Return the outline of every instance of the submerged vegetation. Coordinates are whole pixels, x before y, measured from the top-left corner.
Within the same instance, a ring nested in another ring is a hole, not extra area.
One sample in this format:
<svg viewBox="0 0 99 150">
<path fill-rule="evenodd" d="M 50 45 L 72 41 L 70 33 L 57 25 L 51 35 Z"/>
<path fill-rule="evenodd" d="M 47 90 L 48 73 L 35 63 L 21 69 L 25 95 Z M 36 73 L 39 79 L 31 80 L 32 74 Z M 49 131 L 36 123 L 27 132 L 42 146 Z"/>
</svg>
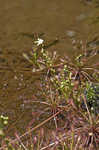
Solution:
<svg viewBox="0 0 99 150">
<path fill-rule="evenodd" d="M 67 56 L 61 57 L 55 52 L 51 52 L 46 49 L 49 47 L 43 39 L 36 37 L 33 42 L 33 47 L 29 54 L 23 53 L 24 58 L 28 60 L 33 66 L 32 73 L 35 74 L 39 74 L 39 78 L 38 89 L 37 93 L 35 94 L 36 100 L 31 100 L 31 103 L 38 103 L 40 107 L 38 109 L 43 111 L 39 111 L 39 116 L 44 115 L 45 120 L 41 121 L 34 128 L 30 122 L 27 132 L 20 136 L 16 132 L 15 136 L 14 140 L 8 137 L 4 136 L 3 132 L 4 122 L 7 118 L 1 116 L 0 120 L 0 124 L 3 125 L 0 129 L 1 135 L 1 142 L 0 149 L 11 150 L 16 150 L 14 149 L 23 150 L 82 150 L 99 150 L 99 72 L 98 67 L 99 69 L 99 64 L 97 61 L 94 65 L 92 61 L 90 66 L 89 61 L 94 57 L 98 55 L 99 51 L 96 47 L 90 49 L 90 42 L 84 43 L 80 41 L 75 42 L 75 46 L 81 53 L 72 60 Z M 46 131 L 45 125 L 49 129 Z M 34 119 L 36 115 L 34 111 Z"/>
</svg>

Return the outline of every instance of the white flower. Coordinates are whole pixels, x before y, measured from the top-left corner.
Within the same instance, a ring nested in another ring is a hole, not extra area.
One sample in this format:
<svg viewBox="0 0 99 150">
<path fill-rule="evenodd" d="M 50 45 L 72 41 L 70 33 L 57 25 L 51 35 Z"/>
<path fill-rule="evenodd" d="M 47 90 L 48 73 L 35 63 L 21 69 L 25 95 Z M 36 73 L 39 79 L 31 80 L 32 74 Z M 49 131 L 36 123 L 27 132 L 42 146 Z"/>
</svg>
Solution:
<svg viewBox="0 0 99 150">
<path fill-rule="evenodd" d="M 37 44 L 38 47 L 40 45 L 43 44 L 44 40 L 39 38 L 38 37 L 37 41 L 33 42 L 36 44 Z"/>
</svg>

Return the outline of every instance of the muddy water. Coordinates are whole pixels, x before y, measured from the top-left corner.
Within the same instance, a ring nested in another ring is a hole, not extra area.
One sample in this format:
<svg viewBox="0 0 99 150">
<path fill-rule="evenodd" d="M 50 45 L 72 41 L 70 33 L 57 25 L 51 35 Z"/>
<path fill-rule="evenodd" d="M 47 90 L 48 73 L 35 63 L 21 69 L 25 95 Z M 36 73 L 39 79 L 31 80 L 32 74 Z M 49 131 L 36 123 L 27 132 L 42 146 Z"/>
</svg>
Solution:
<svg viewBox="0 0 99 150">
<path fill-rule="evenodd" d="M 45 33 L 43 38 L 49 41 L 52 41 L 56 39 L 56 37 L 61 39 L 57 45 L 51 47 L 52 50 L 57 50 L 60 54 L 67 53 L 71 55 L 72 51 L 71 40 L 69 40 L 73 37 L 78 38 L 85 39 L 93 28 L 89 25 L 87 21 L 90 16 L 93 16 L 94 12 L 94 7 L 91 2 L 87 3 L 83 3 L 79 0 L 68 0 L 70 1 L 62 0 L 63 1 L 57 0 L 27 0 L 4 0 L 0 0 L 0 83 L 0 114 L 3 114 L 9 116 L 9 123 L 10 128 L 8 128 L 8 133 L 17 129 L 23 131 L 23 128 L 27 127 L 32 118 L 32 113 L 38 107 L 33 104 L 29 103 L 24 105 L 24 100 L 36 99 L 33 95 L 37 89 L 35 89 L 37 82 L 34 81 L 40 77 L 38 76 L 33 76 L 31 71 L 32 67 L 27 61 L 23 59 L 22 53 L 31 50 L 32 44 L 32 33 Z"/>
</svg>

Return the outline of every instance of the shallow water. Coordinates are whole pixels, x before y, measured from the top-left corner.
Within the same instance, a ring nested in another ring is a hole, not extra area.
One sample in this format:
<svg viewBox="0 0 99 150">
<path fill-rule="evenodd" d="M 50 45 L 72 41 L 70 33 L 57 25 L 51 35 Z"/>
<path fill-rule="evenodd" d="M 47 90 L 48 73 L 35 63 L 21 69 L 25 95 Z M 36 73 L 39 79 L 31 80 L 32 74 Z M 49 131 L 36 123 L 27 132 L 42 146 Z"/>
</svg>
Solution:
<svg viewBox="0 0 99 150">
<path fill-rule="evenodd" d="M 57 0 L 45 0 L 41 1 L 31 0 L 14 0 L 6 1 L 0 0 L 0 82 L 1 80 L 0 87 L 0 114 L 3 114 L 9 116 L 9 123 L 10 128 L 8 131 L 10 133 L 17 129 L 20 130 L 26 127 L 33 117 L 32 114 L 33 111 L 37 110 L 38 106 L 30 103 L 24 105 L 24 100 L 35 99 L 33 95 L 37 89 L 36 88 L 37 82 L 34 80 L 39 79 L 39 75 L 33 75 L 31 71 L 33 67 L 23 58 L 22 53 L 31 50 L 32 46 L 32 33 L 40 33 L 38 34 L 45 33 L 42 37 L 48 41 L 52 41 L 59 37 L 60 41 L 57 45 L 50 47 L 49 51 L 50 50 L 56 50 L 62 55 L 63 53 L 67 53 L 72 56 L 71 38 L 75 38 L 86 39 L 90 33 L 94 31 L 94 26 L 89 24 L 88 19 L 94 15 L 96 11 L 91 3 L 83 3 L 79 0 L 73 1 L 75 0 L 68 0 L 70 1 L 62 0 L 63 1 Z M 99 30 L 97 25 L 96 31 Z"/>
</svg>

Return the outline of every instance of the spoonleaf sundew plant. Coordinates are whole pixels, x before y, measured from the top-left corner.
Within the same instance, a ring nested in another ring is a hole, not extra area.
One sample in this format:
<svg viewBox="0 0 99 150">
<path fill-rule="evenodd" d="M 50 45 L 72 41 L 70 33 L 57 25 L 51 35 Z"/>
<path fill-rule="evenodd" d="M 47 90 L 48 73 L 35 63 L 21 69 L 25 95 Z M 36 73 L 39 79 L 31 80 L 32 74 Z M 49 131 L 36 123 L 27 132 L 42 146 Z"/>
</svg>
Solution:
<svg viewBox="0 0 99 150">
<path fill-rule="evenodd" d="M 99 148 L 99 89 L 99 73 L 98 66 L 99 68 L 99 63 L 89 65 L 89 60 L 97 55 L 98 55 L 96 49 L 89 51 L 89 47 L 83 45 L 83 42 L 78 43 L 77 47 L 81 50 L 81 53 L 72 60 L 67 56 L 61 57 L 55 52 L 51 52 L 47 50 L 46 42 L 42 39 L 37 37 L 33 42 L 33 46 L 31 51 L 27 54 L 23 53 L 24 58 L 28 60 L 32 65 L 32 71 L 33 75 L 38 74 L 39 76 L 39 81 L 37 93 L 35 94 L 36 100 L 32 100 L 33 104 L 40 103 L 39 112 L 42 107 L 42 109 L 45 119 L 36 126 L 30 128 L 27 132 L 20 136 L 17 135 L 17 138 L 13 140 L 10 140 L 9 144 L 16 148 L 20 145 L 23 149 L 38 150 L 98 150 Z M 31 134 L 30 142 L 22 141 L 21 139 L 28 136 L 28 135 L 33 132 L 33 137 Z M 44 130 L 43 126 L 47 126 L 48 131 Z M 36 134 L 34 137 L 34 131 L 35 130 Z M 18 146 L 18 140 L 20 143 Z M 88 52 L 87 50 L 88 47 Z"/>
<path fill-rule="evenodd" d="M 90 65 L 88 64 L 89 60 L 97 55 L 98 55 L 96 48 L 91 49 L 91 52 L 87 42 L 84 46 L 83 41 L 78 44 L 79 49 L 83 50 L 83 52 L 77 56 L 75 58 L 73 62 L 67 56 L 62 58 L 61 56 L 61 58 L 55 53 L 57 52 L 51 53 L 45 49 L 44 48 L 44 42 L 39 46 L 37 45 L 33 46 L 32 56 L 32 62 L 34 59 L 36 63 L 33 63 L 33 72 L 39 72 L 41 76 L 41 80 L 40 78 L 42 88 L 41 91 L 41 97 L 43 97 L 43 101 L 48 105 L 47 111 L 49 109 L 54 115 L 57 111 L 62 110 L 61 116 L 65 123 L 65 129 L 66 127 L 65 133 L 60 136 L 62 140 L 58 140 L 57 149 L 59 149 L 60 145 L 64 147 L 63 149 L 78 149 L 78 150 L 82 149 L 91 150 L 91 149 L 95 150 L 99 148 L 99 93 L 99 84 L 98 86 L 99 78 L 99 72 L 98 67 L 99 67 L 98 63 Z M 55 123 L 56 129 L 58 128 L 58 122 L 54 119 Z M 63 137 L 64 134 L 66 134 L 64 138 Z M 69 133 L 69 137 L 67 136 Z M 36 57 L 33 56 L 35 55 Z M 72 136 L 73 133 L 73 138 Z"/>
</svg>

